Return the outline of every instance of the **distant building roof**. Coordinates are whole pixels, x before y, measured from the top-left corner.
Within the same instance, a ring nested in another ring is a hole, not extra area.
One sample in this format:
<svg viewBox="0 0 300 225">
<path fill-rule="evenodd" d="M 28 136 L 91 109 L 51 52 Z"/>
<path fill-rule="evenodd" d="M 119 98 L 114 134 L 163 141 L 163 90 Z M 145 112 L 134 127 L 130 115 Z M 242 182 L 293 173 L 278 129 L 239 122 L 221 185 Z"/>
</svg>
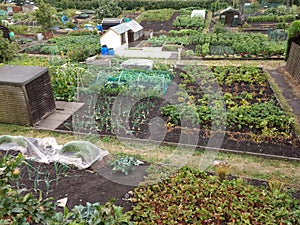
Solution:
<svg viewBox="0 0 300 225">
<path fill-rule="evenodd" d="M 231 7 L 229 7 L 225 9 L 221 11 L 220 10 L 220 14 L 222 14 L 228 12 L 234 12 L 239 14 L 240 13 L 239 10 L 235 9 Z"/>
<path fill-rule="evenodd" d="M 200 17 L 205 18 L 206 12 L 205 10 L 193 10 L 191 13 L 191 17 Z"/>
<path fill-rule="evenodd" d="M 121 34 L 126 32 L 126 31 L 130 30 L 130 27 L 125 24 L 127 23 L 121 23 L 121 24 L 114 26 L 109 29 L 111 29 L 117 33 L 117 34 Z"/>
<path fill-rule="evenodd" d="M 111 29 L 116 32 L 116 33 L 121 34 L 127 31 L 132 30 L 133 32 L 137 32 L 142 30 L 144 28 L 141 25 L 134 20 L 129 21 L 131 22 L 122 23 L 117 25 L 110 28 Z"/>
<path fill-rule="evenodd" d="M 134 32 L 137 32 L 143 29 L 143 28 L 139 23 L 132 19 L 132 20 L 126 23 L 125 23 L 130 29 L 131 30 Z"/>
<path fill-rule="evenodd" d="M 103 24 L 109 24 L 122 23 L 123 21 L 123 19 L 121 18 L 103 18 L 102 23 Z"/>
</svg>

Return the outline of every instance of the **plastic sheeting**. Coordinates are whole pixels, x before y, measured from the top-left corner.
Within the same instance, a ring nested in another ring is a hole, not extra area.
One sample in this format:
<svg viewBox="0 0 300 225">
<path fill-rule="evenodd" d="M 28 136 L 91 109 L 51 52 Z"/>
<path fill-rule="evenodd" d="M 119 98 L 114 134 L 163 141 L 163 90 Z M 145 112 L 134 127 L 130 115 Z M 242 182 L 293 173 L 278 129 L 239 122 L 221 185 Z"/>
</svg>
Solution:
<svg viewBox="0 0 300 225">
<path fill-rule="evenodd" d="M 57 162 L 75 165 L 77 167 L 80 169 L 85 169 L 91 166 L 95 161 L 100 160 L 105 156 L 110 153 L 99 148 L 95 145 L 89 142 L 85 141 L 73 141 L 69 142 L 64 145 L 58 145 L 54 137 L 40 138 L 27 138 L 22 136 L 18 136 L 2 135 L 0 138 L 0 150 L 5 151 L 9 151 L 11 150 L 21 152 L 25 158 L 34 160 L 40 162 L 44 163 Z"/>
</svg>

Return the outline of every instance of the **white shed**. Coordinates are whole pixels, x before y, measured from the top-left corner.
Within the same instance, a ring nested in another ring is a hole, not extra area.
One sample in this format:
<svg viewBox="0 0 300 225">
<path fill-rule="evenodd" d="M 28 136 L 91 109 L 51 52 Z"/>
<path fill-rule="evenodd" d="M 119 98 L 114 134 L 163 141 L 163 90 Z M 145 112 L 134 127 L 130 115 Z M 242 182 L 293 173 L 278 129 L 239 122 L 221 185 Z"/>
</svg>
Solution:
<svg viewBox="0 0 300 225">
<path fill-rule="evenodd" d="M 191 13 L 191 17 L 200 17 L 204 19 L 205 19 L 206 13 L 206 11 L 204 10 L 193 10 Z"/>
<path fill-rule="evenodd" d="M 129 21 L 131 22 L 122 23 L 116 26 L 114 26 L 108 29 L 101 38 L 100 40 L 101 46 L 105 45 L 109 48 L 117 49 L 118 48 L 124 45 L 129 45 L 127 44 L 138 40 L 142 38 L 143 36 L 143 28 L 140 24 L 133 20 Z"/>
<path fill-rule="evenodd" d="M 128 41 L 129 43 L 139 40 L 141 37 L 142 39 L 143 33 L 143 28 L 139 23 L 134 20 L 132 20 L 126 23 L 126 24 L 130 29 L 128 35 Z"/>
<path fill-rule="evenodd" d="M 109 28 L 107 32 L 102 36 L 100 40 L 101 46 L 105 45 L 109 48 L 117 49 L 123 45 L 128 43 L 128 34 L 127 32 L 130 28 L 124 23 L 123 23 L 116 26 Z"/>
</svg>

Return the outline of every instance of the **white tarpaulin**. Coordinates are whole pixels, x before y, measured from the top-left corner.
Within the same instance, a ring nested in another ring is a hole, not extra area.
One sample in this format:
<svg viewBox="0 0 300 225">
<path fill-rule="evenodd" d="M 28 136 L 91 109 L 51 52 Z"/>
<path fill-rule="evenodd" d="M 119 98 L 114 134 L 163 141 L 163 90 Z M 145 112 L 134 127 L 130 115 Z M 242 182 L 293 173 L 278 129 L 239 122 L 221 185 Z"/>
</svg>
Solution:
<svg viewBox="0 0 300 225">
<path fill-rule="evenodd" d="M 77 167 L 80 169 L 85 169 L 91 166 L 95 161 L 100 160 L 110 152 L 102 150 L 95 145 L 89 142 L 85 141 L 73 141 L 69 142 L 64 145 L 58 145 L 55 139 L 51 137 L 45 138 L 27 138 L 22 136 L 18 136 L 2 135 L 0 138 L 0 150 L 5 151 L 11 150 L 21 152 L 24 156 L 26 158 L 32 159 L 36 161 L 44 163 L 57 162 L 75 165 Z"/>
</svg>

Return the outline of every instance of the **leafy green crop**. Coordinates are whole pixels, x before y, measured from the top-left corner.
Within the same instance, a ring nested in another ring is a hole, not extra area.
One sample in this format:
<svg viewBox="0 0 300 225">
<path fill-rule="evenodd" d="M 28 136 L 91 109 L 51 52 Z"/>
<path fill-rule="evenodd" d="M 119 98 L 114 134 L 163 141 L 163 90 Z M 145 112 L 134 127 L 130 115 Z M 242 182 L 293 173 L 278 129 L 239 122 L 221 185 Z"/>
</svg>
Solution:
<svg viewBox="0 0 300 225">
<path fill-rule="evenodd" d="M 78 36 L 69 35 L 61 37 L 56 37 L 48 40 L 48 43 L 34 46 L 25 49 L 25 52 L 30 53 L 37 53 L 37 52 L 45 54 L 56 55 L 68 55 L 71 61 L 81 61 L 85 59 L 90 56 L 95 55 L 100 52 L 100 47 L 99 36 L 94 34 L 87 34 Z"/>
<path fill-rule="evenodd" d="M 14 158 L 7 156 L 0 158 L 0 193 L 1 197 L 0 202 L 0 224 L 34 224 L 48 224 L 47 221 L 54 215 L 55 211 L 55 205 L 48 199 L 42 199 L 41 195 L 39 199 L 35 198 L 32 194 L 24 189 L 18 189 L 12 186 L 11 184 L 13 180 L 18 178 L 20 173 L 23 173 L 18 168 L 23 161 L 23 157 L 20 153 L 16 158 Z"/>
<path fill-rule="evenodd" d="M 204 19 L 200 17 L 192 17 L 189 15 L 180 15 L 182 16 L 177 16 L 173 23 L 173 26 L 182 29 L 192 29 L 200 31 L 204 28 Z"/>
<path fill-rule="evenodd" d="M 186 73 L 181 73 L 181 89 L 177 91 L 178 103 L 174 105 L 169 104 L 160 108 L 162 115 L 167 117 L 167 123 L 180 126 L 183 121 L 189 121 L 194 124 L 198 124 L 203 128 L 210 128 L 212 123 L 218 124 L 222 123 L 230 130 L 241 130 L 245 129 L 252 130 L 261 134 L 268 135 L 267 130 L 270 130 L 269 137 L 277 135 L 285 138 L 293 134 L 294 124 L 294 118 L 286 115 L 284 111 L 280 107 L 273 96 L 269 94 L 267 79 L 263 71 L 258 67 L 249 67 L 243 66 L 239 67 L 231 66 L 216 66 L 212 68 L 212 72 L 207 71 L 197 72 L 195 69 L 186 67 Z M 215 81 L 223 87 L 223 96 L 219 100 L 212 94 L 207 95 L 200 89 L 204 87 L 207 94 Z M 226 106 L 226 113 L 221 111 L 222 107 Z M 194 91 L 189 91 L 188 87 L 194 87 Z M 215 97 L 214 104 L 211 103 Z"/>
<path fill-rule="evenodd" d="M 216 176 L 208 176 L 203 172 L 194 170 L 184 167 L 175 175 L 159 183 L 150 186 L 138 187 L 135 191 L 135 197 L 134 201 L 136 205 L 131 213 L 133 220 L 137 224 L 224 224 L 300 224 L 300 210 L 299 201 L 295 199 L 286 191 L 270 191 L 265 188 L 255 187 L 246 183 L 241 179 L 228 180 L 220 181 Z"/>
<path fill-rule="evenodd" d="M 124 173 L 124 175 L 128 175 L 129 173 L 130 172 L 134 170 L 134 166 L 138 166 L 139 165 L 138 161 L 134 157 L 125 155 L 126 156 L 118 156 L 118 158 L 112 161 L 110 164 L 113 168 L 111 169 L 114 171 L 118 171 Z"/>
</svg>

